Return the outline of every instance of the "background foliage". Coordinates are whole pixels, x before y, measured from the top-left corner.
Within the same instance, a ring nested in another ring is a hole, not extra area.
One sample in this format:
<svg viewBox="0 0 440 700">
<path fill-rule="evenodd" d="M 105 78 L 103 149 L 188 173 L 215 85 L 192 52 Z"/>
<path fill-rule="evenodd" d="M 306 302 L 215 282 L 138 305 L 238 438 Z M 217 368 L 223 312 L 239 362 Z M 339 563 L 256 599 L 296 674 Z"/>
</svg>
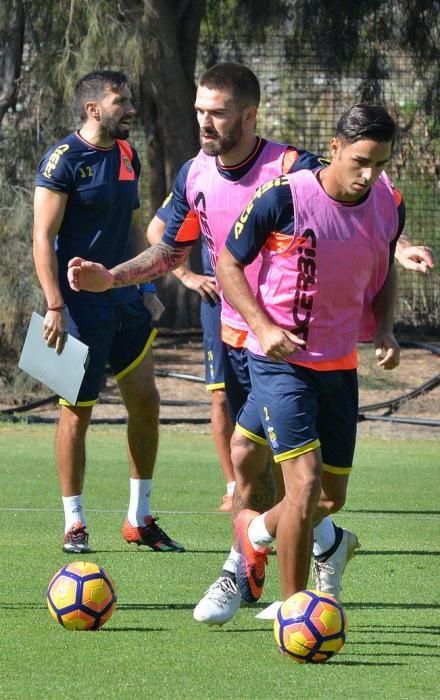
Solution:
<svg viewBox="0 0 440 700">
<path fill-rule="evenodd" d="M 142 192 L 146 223 L 168 191 L 179 166 L 197 151 L 197 132 L 193 108 L 196 75 L 217 60 L 239 60 L 252 67 L 260 78 L 263 96 L 259 127 L 261 134 L 325 154 L 332 129 L 342 109 L 357 100 L 383 101 L 399 122 L 401 133 L 391 171 L 407 202 L 407 230 L 416 242 L 426 242 L 438 249 L 440 145 L 440 0 L 278 0 L 136 0 L 25 0 L 4 0 L 0 9 L 0 74 L 3 86 L 0 95 L 0 242 L 2 249 L 0 284 L 0 351 L 4 360 L 0 372 L 0 390 L 16 381 L 16 363 L 31 310 L 45 308 L 33 269 L 31 246 L 33 177 L 40 157 L 55 140 L 76 127 L 70 107 L 71 88 L 79 76 L 98 67 L 122 68 L 129 74 L 139 111 L 138 125 L 131 140 L 141 153 L 144 169 Z M 402 325 L 437 331 L 440 325 L 440 285 L 438 271 L 426 279 L 404 272 L 398 318 Z M 181 288 L 171 275 L 158 285 L 168 309 L 163 324 L 178 327 L 198 324 L 198 296 Z"/>
</svg>

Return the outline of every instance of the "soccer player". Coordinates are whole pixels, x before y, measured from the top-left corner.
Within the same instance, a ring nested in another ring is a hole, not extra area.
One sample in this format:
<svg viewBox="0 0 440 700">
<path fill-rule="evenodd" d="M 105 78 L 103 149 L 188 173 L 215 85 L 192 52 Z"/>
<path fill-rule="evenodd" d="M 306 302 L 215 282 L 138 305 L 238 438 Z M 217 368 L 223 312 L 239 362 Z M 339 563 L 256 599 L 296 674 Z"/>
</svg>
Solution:
<svg viewBox="0 0 440 700">
<path fill-rule="evenodd" d="M 183 166 L 177 177 L 174 190 L 172 211 L 163 240 L 135 259 L 111 270 L 78 258 L 70 262 L 70 281 L 73 289 L 87 288 L 99 291 L 157 277 L 182 264 L 201 229 L 209 245 L 214 268 L 229 228 L 257 186 L 266 180 L 269 172 L 274 175 L 284 172 L 321 166 L 322 162 L 310 153 L 262 139 L 255 134 L 259 94 L 258 80 L 245 66 L 226 63 L 210 68 L 200 79 L 196 99 L 196 110 L 200 127 L 201 150 L 197 157 Z M 258 414 L 255 409 L 255 425 L 247 424 L 248 432 L 234 433 L 233 448 L 237 460 L 248 469 L 237 493 L 241 505 L 265 511 L 272 498 L 269 494 L 270 473 L 267 469 L 268 455 L 265 436 Z M 227 355 L 234 371 L 226 375 L 226 390 L 232 414 L 236 416 L 251 389 L 245 349 L 247 325 L 225 299 L 222 310 L 223 337 Z M 330 518 L 324 517 L 314 531 L 316 563 L 326 575 L 326 589 L 339 594 L 342 571 L 357 545 L 356 535 L 340 528 L 336 529 Z M 240 558 L 239 552 L 233 546 L 220 576 L 210 588 L 195 610 L 196 619 L 211 624 L 222 624 L 231 618 L 240 605 L 240 597 L 235 585 L 235 574 Z M 257 258 L 246 273 L 255 291 L 261 257 Z M 336 512 L 338 505 L 325 493 L 325 506 L 329 512 Z"/>
<path fill-rule="evenodd" d="M 90 289 L 99 291 L 157 277 L 181 265 L 201 231 L 207 242 L 214 271 L 217 258 L 230 227 L 259 184 L 280 173 L 320 166 L 320 159 L 306 151 L 263 139 L 256 134 L 256 121 L 260 95 L 259 82 L 251 70 L 239 64 L 226 63 L 216 65 L 204 73 L 199 81 L 195 106 L 200 129 L 201 152 L 182 167 L 177 176 L 173 193 L 172 210 L 162 241 L 133 260 L 108 271 L 102 266 L 75 257 L 70 263 L 70 282 L 73 289 Z M 272 479 L 271 462 L 265 436 L 256 410 L 255 425 L 250 426 L 249 435 L 236 433 L 234 439 L 234 451 L 251 476 L 235 497 L 244 505 L 264 510 L 273 503 L 275 488 L 269 489 Z M 222 338 L 225 344 L 225 383 L 229 409 L 234 419 L 250 392 L 250 383 L 245 346 L 248 326 L 226 299 L 222 296 Z M 231 618 L 240 605 L 240 597 L 235 584 L 235 573 L 241 556 L 233 545 L 220 575 L 194 610 L 195 619 L 210 624 L 222 624 Z M 338 535 L 330 519 L 324 518 L 315 533 L 317 552 L 323 552 L 332 547 Z M 246 274 L 255 290 L 260 262 L 258 258 Z M 339 550 L 348 553 L 346 536 Z"/>
<path fill-rule="evenodd" d="M 70 553 L 91 552 L 83 503 L 83 492 L 86 463 L 85 441 L 93 407 L 97 401 L 107 361 L 114 373 L 128 413 L 127 442 L 130 471 L 130 497 L 127 517 L 122 528 L 125 541 L 149 546 L 152 550 L 181 552 L 185 549 L 172 539 L 159 527 L 151 514 L 150 500 L 158 437 L 159 396 L 155 385 L 151 348 L 156 331 L 136 285 L 99 294 L 88 292 L 73 293 L 67 281 L 67 264 L 72 255 L 82 255 L 109 266 L 119 264 L 146 247 L 138 195 L 139 157 L 127 141 L 134 113 L 127 76 L 119 72 L 103 70 L 85 75 L 75 86 L 74 103 L 81 120 L 81 128 L 58 142 L 43 157 L 37 174 L 34 202 L 34 255 L 36 270 L 48 304 L 44 320 L 44 339 L 61 351 L 65 330 L 87 344 L 90 350 L 90 360 L 75 406 L 62 399 L 56 439 L 56 456 L 65 517 L 64 551 Z M 148 298 L 157 314 L 159 301 Z"/>
<path fill-rule="evenodd" d="M 226 399 L 224 373 L 224 356 L 220 325 L 220 299 L 217 292 L 217 287 L 205 239 L 202 235 L 201 242 L 203 275 L 194 272 L 184 263 L 172 272 L 187 288 L 197 292 L 201 298 L 200 318 L 203 334 L 206 387 L 211 396 L 211 430 L 218 458 L 226 483 L 226 492 L 219 508 L 220 512 L 232 512 L 232 497 L 235 486 L 235 480 L 230 451 L 230 442 L 233 431 L 233 425 L 229 413 Z M 152 219 L 147 229 L 147 239 L 151 246 L 161 241 L 164 233 L 171 208 L 172 192 L 165 200 Z"/>
<path fill-rule="evenodd" d="M 109 273 L 101 266 L 77 258 L 70 262 L 70 279 L 72 287 L 99 290 L 128 284 L 136 279 L 142 280 L 154 278 L 181 264 L 201 231 L 206 238 L 214 269 L 229 228 L 257 186 L 271 177 L 292 170 L 318 166 L 321 162 L 313 154 L 271 141 L 267 141 L 256 135 L 256 121 L 260 92 L 257 77 L 247 68 L 239 64 L 225 63 L 210 68 L 199 80 L 195 106 L 200 128 L 201 150 L 196 158 L 185 164 L 177 175 L 173 195 L 172 212 L 162 241 L 132 262 L 116 267 Z M 247 325 L 222 296 L 222 335 L 227 355 L 225 383 L 229 407 L 234 419 L 251 390 L 245 347 Z M 239 497 L 242 503 L 265 509 L 273 502 L 273 493 L 267 488 L 271 473 L 267 443 L 256 411 L 255 424 L 250 431 L 251 439 L 246 434 L 235 434 L 234 451 L 255 477 L 244 485 Z M 193 613 L 198 621 L 221 624 L 230 619 L 240 605 L 240 596 L 235 585 L 235 572 L 241 555 L 233 546 L 220 576 L 209 589 Z M 335 540 L 335 529 L 329 518 L 319 525 L 325 537 L 319 551 L 328 548 Z M 246 274 L 255 288 L 260 261 L 256 260 L 254 266 Z M 319 533 L 315 531 L 315 537 L 319 543 Z"/>
<path fill-rule="evenodd" d="M 393 316 L 397 286 L 394 258 L 396 242 L 404 224 L 404 207 L 400 193 L 394 190 L 383 170 L 391 155 L 396 125 L 383 107 L 359 103 L 346 111 L 340 118 L 330 145 L 332 159 L 329 166 L 277 178 L 260 187 L 231 229 L 217 266 L 217 275 L 224 293 L 249 325 L 248 346 L 254 400 L 276 461 L 282 464 L 286 496 L 273 508 L 261 515 L 245 508 L 234 518 L 241 556 L 236 578 L 243 597 L 251 600 L 256 583 L 264 574 L 265 544 L 276 536 L 283 599 L 307 587 L 313 524 L 323 516 L 322 494 L 331 484 L 332 498 L 343 505 L 355 447 L 358 400 L 356 346 L 358 339 L 372 338 L 379 367 L 390 371 L 399 364 L 399 346 L 393 334 Z M 263 257 L 256 297 L 244 273 L 260 253 Z M 237 418 L 238 425 L 246 429 L 248 403 Z M 315 585 L 321 589 L 320 571 Z"/>
</svg>

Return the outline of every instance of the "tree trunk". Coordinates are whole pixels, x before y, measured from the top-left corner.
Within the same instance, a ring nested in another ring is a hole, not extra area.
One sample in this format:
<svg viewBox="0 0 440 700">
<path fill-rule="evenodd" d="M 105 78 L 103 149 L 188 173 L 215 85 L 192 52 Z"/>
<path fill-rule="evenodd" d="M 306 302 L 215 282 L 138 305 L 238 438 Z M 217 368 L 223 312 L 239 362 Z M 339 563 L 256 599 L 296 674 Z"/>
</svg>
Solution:
<svg viewBox="0 0 440 700">
<path fill-rule="evenodd" d="M 205 0 L 144 0 L 142 15 L 137 18 L 144 54 L 144 71 L 140 78 L 140 113 L 147 140 L 146 184 L 149 204 L 149 219 L 153 215 L 171 189 L 173 181 L 181 165 L 198 151 L 198 130 L 194 112 L 195 85 L 194 76 L 199 29 L 205 6 Z M 173 275 L 169 274 L 157 282 L 158 292 L 167 310 L 161 322 L 168 326 L 183 327 L 199 323 L 200 296 L 183 288 Z M 191 268 L 201 269 L 197 247 L 191 255 Z"/>
<path fill-rule="evenodd" d="M 10 107 L 15 106 L 18 88 L 18 81 L 20 77 L 24 41 L 25 21 L 25 14 L 22 0 L 13 0 L 11 10 L 8 19 L 5 23 L 6 27 L 1 27 L 0 35 L 3 45 L 3 59 L 1 63 L 2 75 L 1 74 L 2 86 L 0 94 L 0 125 L 6 111 Z"/>
</svg>

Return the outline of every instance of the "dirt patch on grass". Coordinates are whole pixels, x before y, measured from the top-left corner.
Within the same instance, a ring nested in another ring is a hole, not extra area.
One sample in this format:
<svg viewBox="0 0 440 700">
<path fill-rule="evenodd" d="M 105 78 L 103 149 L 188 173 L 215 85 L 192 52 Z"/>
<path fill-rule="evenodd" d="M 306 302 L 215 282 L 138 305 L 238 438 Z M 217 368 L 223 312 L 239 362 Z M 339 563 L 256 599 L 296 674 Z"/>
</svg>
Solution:
<svg viewBox="0 0 440 700">
<path fill-rule="evenodd" d="M 394 400 L 409 393 L 436 376 L 440 376 L 440 358 L 428 350 L 422 349 L 402 348 L 401 366 L 391 372 L 378 370 L 372 346 L 360 346 L 360 411 L 371 418 L 359 423 L 359 434 L 370 434 L 393 438 L 414 436 L 438 439 L 440 435 L 440 428 L 418 424 L 401 423 L 372 420 L 390 413 L 392 417 L 411 419 L 418 421 L 440 420 L 440 385 L 419 397 L 400 402 L 398 408 L 390 412 L 389 408 L 373 409 L 370 405 Z M 183 422 L 193 429 L 209 431 L 210 396 L 205 388 L 204 377 L 203 347 L 200 333 L 189 331 L 172 334 L 165 332 L 159 334 L 155 343 L 156 380 L 161 396 L 161 421 Z M 95 407 L 93 415 L 95 419 L 108 420 L 124 420 L 125 410 L 120 400 L 117 384 L 109 376 L 101 394 L 100 403 Z M 32 410 L 32 414 L 50 419 L 57 416 L 58 410 L 56 403 Z M 431 339 L 424 341 L 440 349 L 440 342 Z M 4 402 L 2 408 L 6 408 L 8 404 Z M 47 395 L 42 389 L 41 396 Z"/>
</svg>

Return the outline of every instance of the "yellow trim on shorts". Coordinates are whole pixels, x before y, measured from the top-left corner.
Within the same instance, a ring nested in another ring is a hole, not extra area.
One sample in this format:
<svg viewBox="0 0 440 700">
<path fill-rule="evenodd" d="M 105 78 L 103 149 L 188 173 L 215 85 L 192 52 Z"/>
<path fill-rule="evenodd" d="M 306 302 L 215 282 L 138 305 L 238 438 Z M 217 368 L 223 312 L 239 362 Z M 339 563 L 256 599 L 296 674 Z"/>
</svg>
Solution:
<svg viewBox="0 0 440 700">
<path fill-rule="evenodd" d="M 318 439 L 299 447 L 277 455 L 273 455 L 273 459 L 275 463 L 279 463 L 288 459 L 295 458 L 314 450 L 320 447 L 320 442 Z"/>
<path fill-rule="evenodd" d="M 205 385 L 206 391 L 210 392 L 222 389 L 223 391 L 225 388 L 225 383 L 223 382 L 219 383 L 213 384 L 207 384 Z"/>
<path fill-rule="evenodd" d="M 153 328 L 148 338 L 145 346 L 143 350 L 139 356 L 129 365 L 123 370 L 115 376 L 116 381 L 119 381 L 127 375 L 140 364 L 147 354 L 158 332 L 158 328 Z"/>
<path fill-rule="evenodd" d="M 253 442 L 254 442 L 261 445 L 266 445 L 268 444 L 266 439 L 254 434 L 249 431 L 248 431 L 237 423 L 235 425 L 235 430 L 236 430 Z"/>
<path fill-rule="evenodd" d="M 78 407 L 86 407 L 95 405 L 98 401 L 98 398 L 94 400 L 82 402 L 77 402 L 76 404 L 72 404 L 66 400 L 60 397 L 59 402 L 60 405 Z"/>
<path fill-rule="evenodd" d="M 334 474 L 339 475 L 343 475 L 350 474 L 353 468 L 352 466 L 348 467 L 338 467 L 329 465 L 324 463 L 323 466 L 323 471 Z"/>
</svg>

